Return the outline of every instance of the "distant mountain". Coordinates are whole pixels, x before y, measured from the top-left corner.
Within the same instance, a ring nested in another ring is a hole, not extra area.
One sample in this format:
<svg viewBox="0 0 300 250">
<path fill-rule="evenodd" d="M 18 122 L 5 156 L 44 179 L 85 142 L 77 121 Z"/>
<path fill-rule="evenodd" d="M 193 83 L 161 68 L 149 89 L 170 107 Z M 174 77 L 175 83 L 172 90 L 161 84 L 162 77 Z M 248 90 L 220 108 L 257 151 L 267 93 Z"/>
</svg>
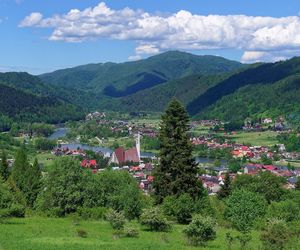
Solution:
<svg viewBox="0 0 300 250">
<path fill-rule="evenodd" d="M 113 99 L 109 102 L 104 103 L 103 109 L 115 109 L 125 111 L 163 111 L 170 100 L 174 96 L 180 99 L 186 106 L 190 114 L 199 118 L 218 118 L 227 121 L 237 120 L 242 121 L 248 117 L 257 118 L 285 116 L 291 121 L 300 122 L 300 58 L 294 58 L 289 60 L 275 63 L 263 63 L 255 64 L 227 73 L 212 75 L 193 75 L 169 81 L 124 97 Z"/>
<path fill-rule="evenodd" d="M 289 120 L 300 121 L 300 58 L 293 58 L 293 59 L 281 62 L 273 63 L 260 64 L 232 76 L 220 82 L 199 96 L 187 105 L 189 112 L 193 115 L 204 118 L 211 118 L 216 117 L 225 120 L 242 120 L 248 117 L 258 118 L 263 117 L 269 117 L 286 116 Z"/>
<path fill-rule="evenodd" d="M 68 69 L 59 70 L 51 73 L 41 75 L 40 77 L 43 81 L 53 85 L 62 87 L 66 89 L 75 89 L 94 93 L 100 96 L 106 96 L 115 98 L 129 96 L 143 90 L 168 82 L 168 81 L 196 74 L 201 75 L 213 75 L 231 71 L 243 67 L 242 63 L 228 60 L 224 58 L 215 56 L 200 56 L 178 51 L 170 51 L 141 60 L 132 62 L 120 63 L 109 63 L 91 64 Z"/>
<path fill-rule="evenodd" d="M 273 63 L 261 63 L 250 65 L 245 65 L 214 56 L 198 56 L 187 53 L 173 51 L 154 56 L 147 59 L 133 62 L 118 63 L 91 64 L 57 71 L 36 77 L 25 73 L 10 73 L 0 74 L 0 87 L 1 93 L 0 119 L 2 114 L 27 120 L 59 121 L 69 119 L 77 119 L 84 112 L 99 109 L 125 112 L 136 111 L 151 111 L 160 112 L 164 110 L 171 98 L 175 96 L 183 102 L 192 116 L 200 118 L 217 118 L 229 121 L 236 120 L 241 121 L 247 117 L 255 118 L 285 116 L 292 121 L 300 121 L 300 58 L 295 58 L 285 61 Z"/>
</svg>

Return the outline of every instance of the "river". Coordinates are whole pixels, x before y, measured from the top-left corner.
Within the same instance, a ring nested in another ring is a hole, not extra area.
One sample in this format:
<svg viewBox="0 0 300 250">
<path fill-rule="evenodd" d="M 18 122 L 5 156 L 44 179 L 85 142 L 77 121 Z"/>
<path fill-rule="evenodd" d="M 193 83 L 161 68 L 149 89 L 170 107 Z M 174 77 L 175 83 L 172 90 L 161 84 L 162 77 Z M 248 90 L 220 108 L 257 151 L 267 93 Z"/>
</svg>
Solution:
<svg viewBox="0 0 300 250">
<path fill-rule="evenodd" d="M 86 144 L 76 143 L 70 143 L 66 144 L 63 144 L 62 147 L 67 147 L 72 150 L 74 150 L 80 148 L 86 150 L 91 150 L 95 152 L 100 152 L 104 154 L 104 155 L 109 154 L 110 154 L 114 151 L 112 149 L 103 147 L 95 146 L 91 146 Z M 55 131 L 51 136 L 47 137 L 52 140 L 57 140 L 57 139 L 65 137 L 68 131 L 68 128 L 63 127 L 55 130 Z M 212 164 L 215 160 L 215 159 L 204 157 L 196 157 L 196 161 L 197 163 L 206 164 Z M 150 158 L 155 156 L 155 154 L 150 152 L 141 152 L 141 157 L 146 158 Z M 226 161 L 225 160 L 221 160 L 221 165 L 226 165 Z"/>
</svg>

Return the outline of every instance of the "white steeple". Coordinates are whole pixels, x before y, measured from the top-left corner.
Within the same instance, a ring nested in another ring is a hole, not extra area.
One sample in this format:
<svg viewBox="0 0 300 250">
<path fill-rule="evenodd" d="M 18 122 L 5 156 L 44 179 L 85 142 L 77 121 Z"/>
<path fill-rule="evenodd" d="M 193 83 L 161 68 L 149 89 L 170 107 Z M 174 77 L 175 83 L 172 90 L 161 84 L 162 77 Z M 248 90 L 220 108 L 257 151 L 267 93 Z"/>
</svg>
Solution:
<svg viewBox="0 0 300 250">
<path fill-rule="evenodd" d="M 139 159 L 140 160 L 141 159 L 141 155 L 140 150 L 141 150 L 140 143 L 140 139 L 141 137 L 139 132 L 135 135 L 136 147 Z"/>
</svg>

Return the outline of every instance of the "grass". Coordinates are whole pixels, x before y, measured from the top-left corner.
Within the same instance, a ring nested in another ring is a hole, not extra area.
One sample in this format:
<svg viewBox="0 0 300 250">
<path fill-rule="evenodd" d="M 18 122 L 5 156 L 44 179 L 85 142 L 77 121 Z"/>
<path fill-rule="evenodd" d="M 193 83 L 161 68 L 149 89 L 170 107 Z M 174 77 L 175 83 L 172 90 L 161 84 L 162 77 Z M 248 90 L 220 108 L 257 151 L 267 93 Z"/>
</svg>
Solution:
<svg viewBox="0 0 300 250">
<path fill-rule="evenodd" d="M 233 135 L 229 135 L 228 138 L 237 142 L 238 143 L 246 144 L 250 144 L 256 146 L 272 146 L 279 143 L 277 139 L 276 138 L 278 134 L 277 133 L 277 132 L 270 131 L 266 131 L 264 132 L 238 132 L 237 134 Z"/>
<path fill-rule="evenodd" d="M 159 250 L 170 249 L 204 249 L 189 246 L 182 232 L 184 225 L 174 225 L 171 231 L 166 233 L 162 232 L 149 232 L 141 229 L 137 222 L 130 222 L 131 226 L 138 228 L 140 232 L 139 238 L 116 237 L 110 225 L 104 221 L 81 221 L 77 222 L 70 218 L 55 218 L 31 217 L 22 219 L 12 219 L 5 223 L 0 225 L 0 249 L 3 250 L 29 250 L 39 249 L 48 250 L 53 249 L 57 250 L 66 249 L 70 250 L 95 249 L 107 249 L 111 250 L 118 249 L 128 249 L 132 250 L 139 249 Z M 206 249 L 226 249 L 225 234 L 230 230 L 222 228 L 218 228 L 217 235 L 217 239 L 208 243 Z M 254 231 L 252 234 L 252 240 L 246 249 L 260 249 L 259 233 Z M 87 232 L 86 237 L 78 237 L 78 231 Z M 235 242 L 232 249 L 240 249 L 239 243 Z"/>
</svg>

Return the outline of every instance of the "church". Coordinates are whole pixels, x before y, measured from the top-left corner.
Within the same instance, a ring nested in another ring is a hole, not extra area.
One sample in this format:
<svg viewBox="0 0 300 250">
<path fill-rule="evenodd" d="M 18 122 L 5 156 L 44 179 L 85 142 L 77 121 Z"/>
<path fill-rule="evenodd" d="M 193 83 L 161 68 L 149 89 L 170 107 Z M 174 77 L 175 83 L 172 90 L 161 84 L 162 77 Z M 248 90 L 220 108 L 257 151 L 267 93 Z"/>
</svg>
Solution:
<svg viewBox="0 0 300 250">
<path fill-rule="evenodd" d="M 117 148 L 111 155 L 109 162 L 110 165 L 112 163 L 120 165 L 124 164 L 128 162 L 140 163 L 141 159 L 140 154 L 140 134 L 137 134 L 135 137 L 136 142 L 136 146 L 132 148 L 126 150 L 122 147 Z"/>
</svg>

